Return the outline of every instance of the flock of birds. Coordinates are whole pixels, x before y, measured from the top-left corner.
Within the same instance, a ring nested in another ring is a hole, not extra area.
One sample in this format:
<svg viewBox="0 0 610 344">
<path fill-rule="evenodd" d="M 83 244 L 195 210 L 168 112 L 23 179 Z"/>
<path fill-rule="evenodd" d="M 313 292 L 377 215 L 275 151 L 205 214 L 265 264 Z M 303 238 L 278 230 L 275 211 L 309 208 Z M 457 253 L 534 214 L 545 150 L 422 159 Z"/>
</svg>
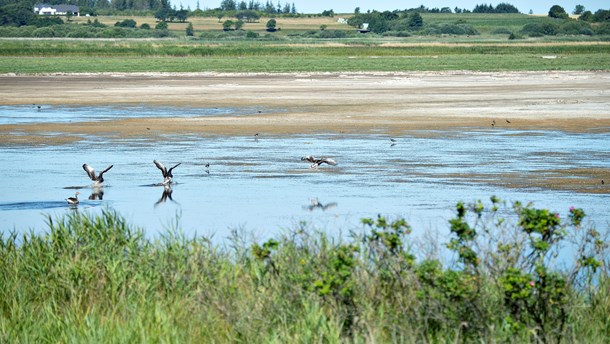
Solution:
<svg viewBox="0 0 610 344">
<path fill-rule="evenodd" d="M 178 163 L 168 169 L 164 164 L 157 160 L 153 160 L 153 162 L 157 168 L 161 171 L 163 178 L 163 182 L 159 185 L 163 185 L 167 191 L 163 195 L 162 199 L 169 197 L 171 200 L 171 189 L 168 187 L 171 185 L 173 178 L 173 170 L 182 164 Z M 114 167 L 111 165 L 97 174 L 94 168 L 85 163 L 82 167 L 96 187 L 100 187 L 104 181 L 103 175 Z M 301 161 L 306 161 L 311 163 L 310 168 L 318 168 L 320 165 L 325 164 L 334 166 L 338 164 L 336 161 L 330 158 L 319 158 L 309 155 L 301 158 Z M 70 205 L 75 206 L 79 204 L 78 194 L 81 194 L 77 191 L 74 196 L 66 198 L 67 203 Z M 210 163 L 205 163 L 206 173 L 209 173 Z"/>
</svg>

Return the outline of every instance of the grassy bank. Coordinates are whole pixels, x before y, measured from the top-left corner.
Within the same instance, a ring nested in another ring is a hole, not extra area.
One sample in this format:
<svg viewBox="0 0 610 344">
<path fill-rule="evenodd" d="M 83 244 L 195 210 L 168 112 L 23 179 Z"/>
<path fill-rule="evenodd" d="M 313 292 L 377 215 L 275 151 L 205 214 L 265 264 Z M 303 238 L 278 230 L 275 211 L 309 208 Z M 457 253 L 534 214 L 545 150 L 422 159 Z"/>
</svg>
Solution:
<svg viewBox="0 0 610 344">
<path fill-rule="evenodd" d="M 47 234 L 3 234 L 0 243 L 0 342 L 261 342 L 447 342 L 464 341 L 482 342 L 603 342 L 610 334 L 610 281 L 608 277 L 607 241 L 596 231 L 583 225 L 584 211 L 571 208 L 568 218 L 560 219 L 555 213 L 515 203 L 509 206 L 492 197 L 491 203 L 457 204 L 455 218 L 450 221 L 451 239 L 446 243 L 454 258 L 447 262 L 424 250 L 409 238 L 410 226 L 401 219 L 363 219 L 362 233 L 345 238 L 333 238 L 305 225 L 258 244 L 236 235 L 225 245 L 217 245 L 202 237 L 188 238 L 175 229 L 156 239 L 146 238 L 144 231 L 128 225 L 118 214 L 108 210 L 97 216 L 75 213 L 59 219 L 50 219 Z M 568 271 L 553 269 L 553 258 L 558 248 L 570 241 L 575 247 L 576 264 Z"/>
<path fill-rule="evenodd" d="M 117 41 L 57 40 L 0 40 L 0 73 L 97 72 L 187 72 L 210 71 L 239 72 L 302 72 L 315 71 L 330 72 L 353 71 L 417 71 L 462 70 L 490 71 L 521 70 L 543 71 L 548 70 L 610 70 L 609 44 L 600 42 L 576 43 L 522 44 L 489 43 L 475 44 L 458 43 L 428 44 L 295 44 L 259 43 L 242 42 L 238 43 L 206 44 L 183 41 L 153 41 L 121 40 Z"/>
</svg>

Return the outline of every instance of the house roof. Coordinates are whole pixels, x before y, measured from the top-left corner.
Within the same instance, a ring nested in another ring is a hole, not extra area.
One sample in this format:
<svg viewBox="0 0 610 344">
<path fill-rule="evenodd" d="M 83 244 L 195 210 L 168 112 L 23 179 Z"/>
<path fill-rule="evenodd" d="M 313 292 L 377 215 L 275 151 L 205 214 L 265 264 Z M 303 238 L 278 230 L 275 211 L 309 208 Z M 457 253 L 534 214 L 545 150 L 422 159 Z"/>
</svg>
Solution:
<svg viewBox="0 0 610 344">
<path fill-rule="evenodd" d="M 75 5 L 68 5 L 64 4 L 60 5 L 40 4 L 36 4 L 34 7 L 39 9 L 44 8 L 53 8 L 58 12 L 79 12 L 79 7 Z"/>
</svg>

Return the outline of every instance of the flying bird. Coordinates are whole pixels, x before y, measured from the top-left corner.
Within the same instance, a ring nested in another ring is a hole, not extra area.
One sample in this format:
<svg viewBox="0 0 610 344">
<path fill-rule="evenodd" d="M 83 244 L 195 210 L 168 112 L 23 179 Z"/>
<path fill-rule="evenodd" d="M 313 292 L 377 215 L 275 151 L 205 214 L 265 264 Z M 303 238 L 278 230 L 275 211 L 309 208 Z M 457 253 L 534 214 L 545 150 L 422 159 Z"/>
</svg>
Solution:
<svg viewBox="0 0 610 344">
<path fill-rule="evenodd" d="M 111 165 L 104 170 L 102 171 L 96 176 L 95 170 L 92 167 L 85 163 L 85 164 L 82 165 L 82 167 L 86 172 L 91 180 L 95 182 L 96 184 L 100 184 L 104 182 L 103 174 L 105 173 L 113 167 L 113 165 Z"/>
<path fill-rule="evenodd" d="M 70 197 L 66 198 L 66 202 L 67 201 L 69 205 L 77 205 L 79 202 L 78 197 L 79 193 L 77 190 L 74 197 Z"/>
<path fill-rule="evenodd" d="M 309 155 L 301 158 L 302 161 L 307 161 L 311 163 L 310 168 L 316 168 L 325 163 L 329 165 L 337 165 L 337 162 L 332 159 L 328 158 L 316 158 L 313 156 Z"/>
<path fill-rule="evenodd" d="M 156 160 L 153 160 L 154 164 L 156 165 L 158 169 L 160 169 L 162 173 L 164 178 L 163 185 L 169 185 L 171 182 L 173 177 L 172 170 L 181 164 L 182 163 L 179 163 L 175 165 L 168 170 L 162 163 Z"/>
<path fill-rule="evenodd" d="M 312 211 L 316 209 L 320 209 L 323 211 L 333 208 L 337 206 L 337 203 L 335 202 L 324 204 L 323 204 L 316 198 L 314 199 L 310 199 L 310 205 L 306 207 L 304 207 L 310 211 Z"/>
</svg>

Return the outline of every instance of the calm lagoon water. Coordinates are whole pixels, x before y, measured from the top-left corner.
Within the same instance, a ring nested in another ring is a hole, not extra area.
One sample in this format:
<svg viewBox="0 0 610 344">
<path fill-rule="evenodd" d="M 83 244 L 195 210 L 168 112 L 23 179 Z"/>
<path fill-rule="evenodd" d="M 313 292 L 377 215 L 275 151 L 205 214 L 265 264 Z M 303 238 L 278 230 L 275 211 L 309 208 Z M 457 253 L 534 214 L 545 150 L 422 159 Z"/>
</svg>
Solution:
<svg viewBox="0 0 610 344">
<path fill-rule="evenodd" d="M 0 231 L 46 230 L 46 216 L 56 217 L 74 211 L 98 213 L 107 208 L 113 208 L 153 237 L 176 224 L 188 234 L 212 235 L 216 238 L 226 238 L 232 229 L 243 229 L 261 239 L 287 228 L 294 228 L 303 221 L 327 231 L 344 232 L 359 228 L 360 218 L 381 215 L 406 218 L 417 234 L 429 231 L 448 232 L 448 221 L 454 214 L 454 206 L 459 201 L 488 200 L 493 194 L 507 201 L 534 202 L 537 207 L 558 211 L 564 217 L 571 205 L 582 207 L 598 228 L 607 228 L 610 221 L 610 201 L 608 195 L 556 191 L 537 188 L 505 188 L 466 178 L 467 174 L 499 175 L 550 169 L 585 168 L 610 168 L 610 133 L 581 134 L 541 131 L 522 132 L 497 128 L 486 130 L 404 134 L 393 146 L 386 135 L 308 135 L 241 137 L 175 135 L 158 142 L 146 139 L 104 141 L 96 136 L 73 144 L 32 147 L 0 146 Z M 38 111 L 31 107 L 0 107 L 0 124 L 5 123 L 99 120 L 129 116 L 187 116 L 240 114 L 248 111 L 236 109 L 129 108 L 111 107 L 81 108 L 75 107 Z M 82 167 L 86 162 L 99 171 L 113 163 L 113 168 L 105 174 L 102 199 L 88 200 L 96 192 Z M 168 197 L 163 187 L 154 185 L 162 181 L 161 173 L 152 162 L 155 158 L 169 167 L 178 162 L 183 163 L 174 170 L 174 184 Z M 299 158 L 309 155 L 333 157 L 339 164 L 312 169 Z M 81 204 L 74 210 L 64 200 L 76 191 L 80 192 Z"/>
</svg>

